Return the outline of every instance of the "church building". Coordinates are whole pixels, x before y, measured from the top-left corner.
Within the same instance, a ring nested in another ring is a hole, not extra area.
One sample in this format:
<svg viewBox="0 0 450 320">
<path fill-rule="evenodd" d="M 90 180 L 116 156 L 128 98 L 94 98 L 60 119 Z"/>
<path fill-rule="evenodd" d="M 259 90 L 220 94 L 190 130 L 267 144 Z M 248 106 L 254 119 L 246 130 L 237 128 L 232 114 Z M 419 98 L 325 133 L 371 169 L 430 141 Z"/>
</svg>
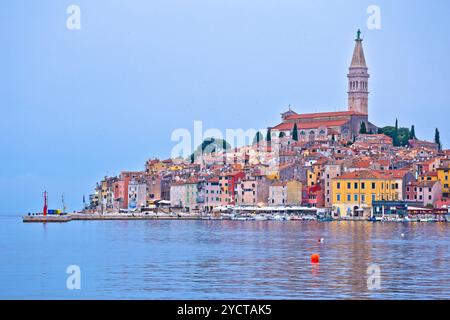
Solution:
<svg viewBox="0 0 450 320">
<path fill-rule="evenodd" d="M 273 134 L 278 136 L 282 131 L 287 137 L 291 135 L 295 124 L 297 124 L 298 135 L 299 141 L 335 140 L 352 141 L 355 136 L 359 133 L 362 123 L 364 122 L 368 133 L 372 132 L 377 133 L 377 127 L 369 122 L 368 117 L 368 98 L 369 94 L 368 87 L 369 76 L 362 44 L 361 32 L 358 29 L 356 42 L 348 75 L 348 111 L 315 113 L 305 114 L 299 114 L 290 109 L 286 112 L 282 114 L 282 123 L 272 128 L 271 129 Z"/>
</svg>

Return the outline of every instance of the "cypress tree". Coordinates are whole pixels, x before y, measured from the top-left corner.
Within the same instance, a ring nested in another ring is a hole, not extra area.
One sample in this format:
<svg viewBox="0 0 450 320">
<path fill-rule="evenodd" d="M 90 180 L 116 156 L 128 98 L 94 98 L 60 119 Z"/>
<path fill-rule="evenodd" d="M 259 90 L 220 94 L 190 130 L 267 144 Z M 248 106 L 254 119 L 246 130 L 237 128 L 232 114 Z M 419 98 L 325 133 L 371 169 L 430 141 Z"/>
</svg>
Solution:
<svg viewBox="0 0 450 320">
<path fill-rule="evenodd" d="M 396 117 L 395 126 L 395 127 L 393 135 L 393 145 L 395 146 L 399 146 L 398 131 L 398 120 Z"/>
<path fill-rule="evenodd" d="M 268 128 L 266 136 L 266 141 L 269 142 L 271 141 L 271 130 L 272 129 Z"/>
<path fill-rule="evenodd" d="M 363 121 L 360 126 L 360 128 L 359 133 L 362 134 L 367 134 L 367 130 L 365 122 Z"/>
<path fill-rule="evenodd" d="M 440 133 L 438 129 L 439 128 L 436 128 L 435 133 L 435 138 L 434 140 L 436 144 L 438 144 L 439 151 L 441 151 L 442 147 L 440 139 Z"/>
<path fill-rule="evenodd" d="M 264 139 L 262 133 L 259 131 L 258 131 L 255 136 L 255 137 L 253 141 L 254 144 L 258 144 Z"/>
<path fill-rule="evenodd" d="M 410 134 L 409 138 L 412 139 L 417 139 L 415 133 L 415 127 L 413 124 L 411 127 Z"/>
<path fill-rule="evenodd" d="M 298 132 L 297 125 L 295 122 L 293 129 L 292 135 L 292 139 L 295 141 L 298 141 Z"/>
</svg>

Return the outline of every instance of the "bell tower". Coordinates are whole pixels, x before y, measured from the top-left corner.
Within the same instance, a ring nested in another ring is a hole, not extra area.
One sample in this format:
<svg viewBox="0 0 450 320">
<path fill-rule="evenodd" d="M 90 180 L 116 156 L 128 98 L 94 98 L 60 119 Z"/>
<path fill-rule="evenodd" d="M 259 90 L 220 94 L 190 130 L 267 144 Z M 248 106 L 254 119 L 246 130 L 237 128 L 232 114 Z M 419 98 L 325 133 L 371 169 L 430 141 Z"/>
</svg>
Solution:
<svg viewBox="0 0 450 320">
<path fill-rule="evenodd" d="M 362 31 L 358 30 L 355 46 L 351 63 L 349 68 L 348 81 L 348 110 L 368 115 L 368 95 L 369 97 L 368 84 L 369 76 L 364 54 L 362 43 L 361 32 Z"/>
</svg>

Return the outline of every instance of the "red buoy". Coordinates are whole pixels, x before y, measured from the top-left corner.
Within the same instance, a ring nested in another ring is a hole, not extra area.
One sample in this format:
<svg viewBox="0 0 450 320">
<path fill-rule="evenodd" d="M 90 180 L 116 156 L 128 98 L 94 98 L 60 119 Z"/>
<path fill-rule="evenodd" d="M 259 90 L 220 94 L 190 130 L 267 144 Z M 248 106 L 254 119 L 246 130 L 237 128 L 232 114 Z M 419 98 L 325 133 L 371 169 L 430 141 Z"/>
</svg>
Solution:
<svg viewBox="0 0 450 320">
<path fill-rule="evenodd" d="M 312 254 L 311 257 L 311 263 L 315 264 L 319 263 L 320 258 L 319 254 Z"/>
</svg>

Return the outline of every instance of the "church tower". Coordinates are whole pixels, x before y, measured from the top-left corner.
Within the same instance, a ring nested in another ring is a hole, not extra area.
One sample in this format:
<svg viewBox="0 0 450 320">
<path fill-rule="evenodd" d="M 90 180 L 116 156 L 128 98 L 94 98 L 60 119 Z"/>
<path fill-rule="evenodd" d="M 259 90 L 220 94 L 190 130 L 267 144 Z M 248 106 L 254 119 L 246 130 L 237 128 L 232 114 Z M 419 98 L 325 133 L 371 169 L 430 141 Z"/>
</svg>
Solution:
<svg viewBox="0 0 450 320">
<path fill-rule="evenodd" d="M 368 115 L 368 97 L 369 93 L 368 88 L 368 84 L 369 76 L 362 45 L 361 33 L 358 29 L 355 47 L 348 75 L 348 110 Z"/>
</svg>

